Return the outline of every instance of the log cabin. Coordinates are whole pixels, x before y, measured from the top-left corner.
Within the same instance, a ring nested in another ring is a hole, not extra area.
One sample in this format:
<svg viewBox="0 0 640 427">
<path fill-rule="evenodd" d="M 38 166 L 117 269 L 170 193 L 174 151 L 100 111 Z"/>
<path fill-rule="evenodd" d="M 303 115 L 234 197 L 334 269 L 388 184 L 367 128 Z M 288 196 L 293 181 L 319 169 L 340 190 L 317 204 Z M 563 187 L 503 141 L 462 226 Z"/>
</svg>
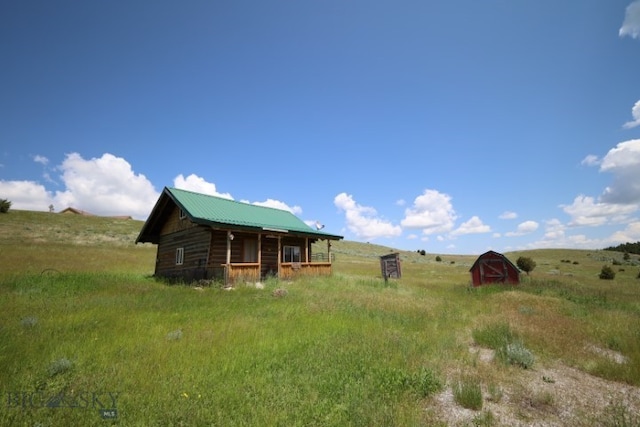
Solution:
<svg viewBox="0 0 640 427">
<path fill-rule="evenodd" d="M 344 237 L 312 228 L 289 211 L 249 204 L 214 196 L 173 188 L 165 187 L 136 239 L 136 243 L 150 243 L 158 245 L 154 276 L 180 281 L 191 282 L 202 279 L 223 281 L 226 287 L 238 282 L 257 282 L 271 276 L 283 279 L 290 279 L 300 275 L 330 275 L 332 271 L 331 242 Z M 312 253 L 312 244 L 318 241 L 327 241 L 326 252 Z"/>
</svg>

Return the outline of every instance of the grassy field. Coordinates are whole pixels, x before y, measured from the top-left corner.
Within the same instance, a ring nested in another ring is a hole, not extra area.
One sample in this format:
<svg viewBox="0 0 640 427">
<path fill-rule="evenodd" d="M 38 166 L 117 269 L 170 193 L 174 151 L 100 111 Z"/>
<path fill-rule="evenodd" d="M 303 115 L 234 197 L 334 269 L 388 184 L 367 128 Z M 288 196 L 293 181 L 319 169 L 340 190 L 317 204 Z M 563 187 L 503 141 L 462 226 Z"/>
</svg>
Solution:
<svg viewBox="0 0 640 427">
<path fill-rule="evenodd" d="M 519 255 L 534 258 L 537 268 L 516 287 L 494 286 L 470 289 L 468 271 L 477 255 L 421 254 L 401 251 L 403 278 L 386 282 L 380 278 L 379 256 L 395 250 L 372 244 L 341 242 L 332 245 L 336 255 L 333 277 L 290 281 L 268 280 L 262 289 L 248 285 L 225 291 L 217 287 L 169 286 L 152 278 L 156 247 L 133 244 L 142 223 L 137 221 L 31 212 L 11 211 L 0 219 L 0 425 L 247 426 L 587 425 L 640 426 L 640 286 L 638 257 L 603 251 L 541 250 L 505 254 L 514 262 Z M 601 266 L 612 265 L 616 272 L 615 280 L 599 280 Z"/>
</svg>

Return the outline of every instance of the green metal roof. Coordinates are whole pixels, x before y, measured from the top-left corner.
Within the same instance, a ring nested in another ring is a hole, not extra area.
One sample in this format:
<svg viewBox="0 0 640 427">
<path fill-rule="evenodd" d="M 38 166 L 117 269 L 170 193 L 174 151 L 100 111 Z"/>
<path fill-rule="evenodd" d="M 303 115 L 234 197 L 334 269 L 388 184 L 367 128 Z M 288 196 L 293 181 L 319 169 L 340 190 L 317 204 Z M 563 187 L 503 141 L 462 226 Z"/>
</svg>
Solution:
<svg viewBox="0 0 640 427">
<path fill-rule="evenodd" d="M 236 227 L 258 231 L 267 231 L 285 233 L 299 233 L 323 239 L 342 239 L 342 236 L 330 234 L 313 228 L 309 226 L 289 211 L 249 204 L 232 200 L 174 188 L 165 188 L 159 200 L 139 236 L 138 241 L 152 241 L 150 234 L 154 234 L 152 229 L 157 229 L 156 225 L 160 222 L 161 211 L 167 206 L 167 196 L 180 207 L 193 222 L 207 225 L 230 228 Z"/>
</svg>

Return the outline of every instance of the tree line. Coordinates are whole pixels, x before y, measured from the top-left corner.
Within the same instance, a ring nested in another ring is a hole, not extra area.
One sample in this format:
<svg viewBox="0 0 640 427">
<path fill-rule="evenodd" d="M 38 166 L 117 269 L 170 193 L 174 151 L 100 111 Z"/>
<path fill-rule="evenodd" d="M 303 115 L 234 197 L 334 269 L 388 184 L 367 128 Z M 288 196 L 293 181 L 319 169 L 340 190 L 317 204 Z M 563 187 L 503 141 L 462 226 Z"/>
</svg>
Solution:
<svg viewBox="0 0 640 427">
<path fill-rule="evenodd" d="M 615 246 L 608 247 L 603 250 L 606 250 L 622 252 L 623 252 L 640 255 L 640 241 L 639 241 L 635 243 L 626 243 Z"/>
</svg>

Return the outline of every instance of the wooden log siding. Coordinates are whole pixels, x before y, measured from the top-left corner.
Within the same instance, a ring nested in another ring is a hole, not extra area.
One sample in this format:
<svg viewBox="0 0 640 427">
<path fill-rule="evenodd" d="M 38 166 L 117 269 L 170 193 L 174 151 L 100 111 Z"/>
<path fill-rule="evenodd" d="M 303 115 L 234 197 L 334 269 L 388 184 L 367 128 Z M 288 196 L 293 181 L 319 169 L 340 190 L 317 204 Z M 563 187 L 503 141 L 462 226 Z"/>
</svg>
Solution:
<svg viewBox="0 0 640 427">
<path fill-rule="evenodd" d="M 176 206 L 163 226 L 158 247 L 158 255 L 156 263 L 156 275 L 166 277 L 184 278 L 185 280 L 223 278 L 229 283 L 259 281 L 271 275 L 287 280 L 303 275 L 330 275 L 332 270 L 330 262 L 311 262 L 312 257 L 311 246 L 314 239 L 277 235 L 266 233 L 255 233 L 212 228 L 195 224 L 185 218 L 180 218 L 180 211 Z M 300 246 L 301 261 L 296 263 L 283 262 L 283 246 Z M 257 241 L 257 262 L 245 262 L 245 245 L 247 240 Z M 184 249 L 183 265 L 176 265 L 176 251 L 179 247 Z M 230 255 L 229 264 L 227 258 L 228 253 Z M 235 238 L 229 239 L 231 233 Z"/>
<path fill-rule="evenodd" d="M 206 269 L 210 243 L 210 234 L 198 226 L 169 234 L 161 236 L 156 264 L 156 275 L 164 277 L 184 277 L 186 280 L 206 278 L 207 274 Z M 183 263 L 180 265 L 176 264 L 176 249 L 183 248 L 184 252 Z"/>
<path fill-rule="evenodd" d="M 325 235 L 311 231 L 286 231 L 291 223 L 291 230 L 297 230 L 296 220 L 284 215 L 275 215 L 274 224 L 283 223 L 283 228 L 265 228 L 260 221 L 238 225 L 227 216 L 231 212 L 217 212 L 216 208 L 228 206 L 221 199 L 166 187 L 135 242 L 158 244 L 155 275 L 190 281 L 201 278 L 211 279 L 252 280 L 261 280 L 270 275 L 287 278 L 303 274 L 331 274 L 331 240 L 340 240 L 341 236 L 327 234 L 327 257 L 313 257 L 312 244 Z M 295 257 L 295 263 L 291 262 L 290 254 L 298 254 L 287 250 L 287 262 L 284 262 L 284 249 L 291 246 L 299 248 L 300 258 Z M 241 208 L 252 213 L 260 211 L 247 206 Z M 199 204 L 206 205 L 204 210 L 195 208 Z M 184 213 L 179 206 L 185 206 Z M 311 262 L 314 258 L 321 262 Z"/>
</svg>

